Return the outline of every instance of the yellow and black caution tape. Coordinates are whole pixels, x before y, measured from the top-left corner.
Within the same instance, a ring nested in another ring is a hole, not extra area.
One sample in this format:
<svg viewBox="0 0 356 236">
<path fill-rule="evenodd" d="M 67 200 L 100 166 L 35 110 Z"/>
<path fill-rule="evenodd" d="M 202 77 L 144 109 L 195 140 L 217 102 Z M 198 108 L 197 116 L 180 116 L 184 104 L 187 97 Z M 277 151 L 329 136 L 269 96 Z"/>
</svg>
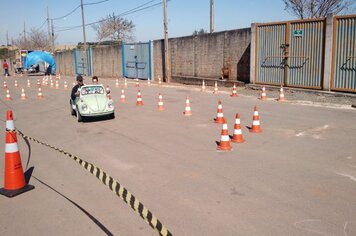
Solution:
<svg viewBox="0 0 356 236">
<path fill-rule="evenodd" d="M 157 230 L 160 235 L 165 236 L 172 236 L 168 229 L 133 195 L 124 187 L 105 172 L 101 169 L 90 163 L 72 154 L 61 149 L 46 143 L 42 142 L 31 137 L 25 135 L 17 129 L 13 130 L 6 130 L 9 132 L 15 132 L 21 136 L 25 139 L 30 140 L 34 142 L 45 146 L 55 150 L 69 157 L 74 160 L 78 163 L 85 169 L 92 174 L 104 184 L 127 204 L 137 213 L 141 216 L 141 218 L 149 224 L 153 229 Z"/>
</svg>

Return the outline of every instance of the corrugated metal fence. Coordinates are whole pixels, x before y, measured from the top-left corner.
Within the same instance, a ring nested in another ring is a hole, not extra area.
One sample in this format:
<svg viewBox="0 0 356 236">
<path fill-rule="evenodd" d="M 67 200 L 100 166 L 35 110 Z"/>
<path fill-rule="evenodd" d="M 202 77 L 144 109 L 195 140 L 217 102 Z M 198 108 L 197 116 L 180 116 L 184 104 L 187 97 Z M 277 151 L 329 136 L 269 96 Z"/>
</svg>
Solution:
<svg viewBox="0 0 356 236">
<path fill-rule="evenodd" d="M 356 92 L 356 15 L 350 16 L 335 17 L 334 22 L 333 43 L 334 41 L 333 49 L 332 76 L 332 90 L 351 91 Z"/>
<path fill-rule="evenodd" d="M 323 56 L 325 28 L 325 19 L 314 19 L 311 20 L 284 22 L 257 25 L 257 52 L 256 63 L 257 67 L 256 74 L 256 83 L 291 86 L 295 87 L 314 88 L 321 89 L 323 70 Z"/>
<path fill-rule="evenodd" d="M 254 63 L 256 68 L 254 72 L 255 83 L 261 84 L 282 85 L 286 86 L 352 92 L 356 92 L 356 15 L 342 16 L 331 16 L 327 18 L 291 21 L 261 24 L 256 24 L 255 59 Z"/>
</svg>

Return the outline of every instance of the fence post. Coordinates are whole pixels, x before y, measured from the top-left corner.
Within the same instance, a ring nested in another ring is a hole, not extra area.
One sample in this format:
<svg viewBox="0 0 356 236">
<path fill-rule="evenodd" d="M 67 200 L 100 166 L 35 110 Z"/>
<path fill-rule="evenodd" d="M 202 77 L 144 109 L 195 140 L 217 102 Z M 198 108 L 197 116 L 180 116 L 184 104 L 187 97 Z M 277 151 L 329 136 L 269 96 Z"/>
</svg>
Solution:
<svg viewBox="0 0 356 236">
<path fill-rule="evenodd" d="M 252 23 L 251 26 L 251 40 L 250 45 L 251 43 L 250 50 L 250 80 L 249 82 L 254 84 L 256 79 L 255 77 L 256 67 L 256 34 L 257 28 L 256 23 Z"/>
<path fill-rule="evenodd" d="M 333 14 L 328 14 L 326 18 L 325 42 L 324 63 L 323 87 L 323 91 L 324 90 L 330 91 L 331 86 L 332 70 L 333 44 L 333 21 L 334 17 Z"/>
</svg>

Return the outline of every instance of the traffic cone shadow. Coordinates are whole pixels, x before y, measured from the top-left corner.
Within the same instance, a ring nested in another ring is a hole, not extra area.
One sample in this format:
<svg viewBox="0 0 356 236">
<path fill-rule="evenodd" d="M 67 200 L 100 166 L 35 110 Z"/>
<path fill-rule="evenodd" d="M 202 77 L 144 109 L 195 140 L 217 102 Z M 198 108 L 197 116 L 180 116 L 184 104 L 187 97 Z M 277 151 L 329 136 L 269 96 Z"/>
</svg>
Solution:
<svg viewBox="0 0 356 236">
<path fill-rule="evenodd" d="M 26 185 L 27 184 L 29 184 L 30 180 L 31 179 L 34 168 L 35 167 L 31 167 L 26 171 L 25 171 L 24 175 Z"/>
</svg>

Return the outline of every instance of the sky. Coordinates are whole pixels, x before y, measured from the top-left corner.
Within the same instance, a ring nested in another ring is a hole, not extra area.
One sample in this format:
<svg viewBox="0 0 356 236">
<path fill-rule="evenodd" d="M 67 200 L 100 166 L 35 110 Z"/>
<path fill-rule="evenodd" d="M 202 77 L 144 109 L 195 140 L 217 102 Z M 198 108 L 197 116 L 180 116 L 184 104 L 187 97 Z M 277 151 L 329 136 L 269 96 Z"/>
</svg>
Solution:
<svg viewBox="0 0 356 236">
<path fill-rule="evenodd" d="M 26 31 L 33 27 L 38 28 L 47 32 L 47 8 L 48 6 L 50 18 L 54 18 L 54 32 L 57 37 L 56 44 L 65 45 L 73 45 L 83 41 L 83 33 L 81 28 L 65 31 L 60 31 L 68 27 L 81 25 L 82 21 L 80 7 L 74 11 L 73 10 L 80 5 L 80 0 L 34 0 L 30 1 L 24 0 L 1 0 L 0 21 L 0 45 L 6 45 L 6 32 L 8 32 L 10 44 L 12 39 L 18 38 L 24 29 L 24 21 L 26 26 Z M 161 39 L 164 37 L 163 32 L 163 8 L 160 0 L 83 0 L 84 5 L 85 23 L 89 23 L 97 21 L 110 14 L 118 15 L 146 3 L 145 7 L 158 3 L 158 5 L 135 13 L 123 16 L 125 19 L 132 20 L 136 27 L 134 33 L 136 42 L 145 42 L 149 40 Z M 284 9 L 284 4 L 282 0 L 214 0 L 214 32 L 250 27 L 252 23 L 273 22 L 277 21 L 292 20 L 296 18 Z M 209 31 L 210 27 L 210 0 L 168 0 L 167 10 L 168 20 L 168 33 L 169 37 L 178 37 L 192 35 L 194 30 L 198 30 L 202 28 Z M 91 26 L 86 26 L 86 37 L 88 42 L 92 42 L 97 41 L 95 32 Z M 73 11 L 73 13 L 64 18 L 62 17 Z M 102 3 L 89 5 L 89 4 L 103 1 Z"/>
</svg>

